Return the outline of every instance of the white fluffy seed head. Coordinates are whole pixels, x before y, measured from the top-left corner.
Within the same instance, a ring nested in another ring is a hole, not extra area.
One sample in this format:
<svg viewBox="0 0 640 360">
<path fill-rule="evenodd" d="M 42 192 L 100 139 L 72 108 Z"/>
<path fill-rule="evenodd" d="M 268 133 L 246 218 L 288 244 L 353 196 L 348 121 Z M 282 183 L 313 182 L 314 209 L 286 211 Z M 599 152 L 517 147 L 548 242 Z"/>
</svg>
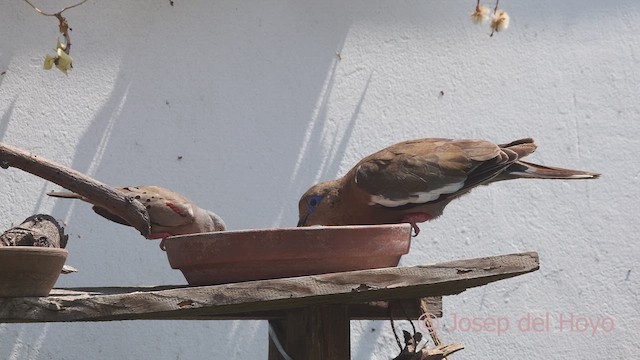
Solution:
<svg viewBox="0 0 640 360">
<path fill-rule="evenodd" d="M 489 19 L 490 9 L 487 7 L 483 5 L 478 5 L 475 10 L 471 15 L 471 17 L 472 21 L 476 24 L 480 24 L 484 23 Z"/>
<path fill-rule="evenodd" d="M 502 10 L 497 10 L 494 14 L 492 18 L 490 26 L 492 30 L 492 31 L 499 32 L 506 30 L 509 26 L 510 18 L 506 11 Z"/>
</svg>

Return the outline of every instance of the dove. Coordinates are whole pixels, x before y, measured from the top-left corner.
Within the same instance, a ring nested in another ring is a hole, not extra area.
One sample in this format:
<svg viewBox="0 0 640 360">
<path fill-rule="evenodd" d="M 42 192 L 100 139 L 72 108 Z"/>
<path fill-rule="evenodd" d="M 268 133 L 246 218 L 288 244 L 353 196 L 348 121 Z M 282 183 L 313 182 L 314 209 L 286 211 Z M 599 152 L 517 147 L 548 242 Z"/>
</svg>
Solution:
<svg viewBox="0 0 640 360">
<path fill-rule="evenodd" d="M 600 177 L 598 173 L 545 166 L 520 160 L 535 151 L 537 147 L 531 138 L 520 139 L 507 144 L 498 145 L 485 140 L 467 139 L 426 138 L 401 142 L 381 150 L 364 158 L 342 177 L 314 185 L 303 194 L 299 202 L 299 226 L 326 225 L 363 225 L 405 223 L 411 224 L 415 237 L 419 232 L 418 223 L 438 218 L 451 201 L 467 193 L 476 187 L 498 181 L 522 178 L 555 179 L 588 179 Z"/>
<path fill-rule="evenodd" d="M 151 231 L 147 239 L 158 239 L 176 235 L 183 235 L 197 233 L 222 231 L 226 230 L 225 222 L 216 214 L 203 209 L 187 198 L 168 189 L 157 186 L 128 186 L 115 188 L 119 191 L 140 201 L 146 208 L 150 219 Z M 109 220 L 125 225 L 130 225 L 124 220 L 101 207 L 94 205 L 93 210 L 98 214 Z M 91 203 L 91 200 L 72 192 L 52 192 L 46 194 L 53 197 L 79 199 Z"/>
</svg>

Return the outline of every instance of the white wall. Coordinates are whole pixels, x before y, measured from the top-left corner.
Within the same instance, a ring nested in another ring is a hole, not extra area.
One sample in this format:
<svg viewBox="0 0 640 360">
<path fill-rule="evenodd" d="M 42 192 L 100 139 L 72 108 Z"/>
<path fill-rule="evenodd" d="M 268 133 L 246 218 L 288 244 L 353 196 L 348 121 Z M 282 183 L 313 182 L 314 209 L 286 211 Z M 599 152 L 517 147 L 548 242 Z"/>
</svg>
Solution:
<svg viewBox="0 0 640 360">
<path fill-rule="evenodd" d="M 66 13 L 72 27 L 74 69 L 67 78 L 57 71 L 41 71 L 42 57 L 55 46 L 56 20 L 40 16 L 20 0 L 0 3 L 0 70 L 8 70 L 0 79 L 0 141 L 28 149 L 112 184 L 158 184 L 180 191 L 222 215 L 232 229 L 290 226 L 297 222 L 297 198 L 314 182 L 344 174 L 360 157 L 400 140 L 421 137 L 478 137 L 503 142 L 531 135 L 541 145 L 532 159 L 546 164 L 595 170 L 605 174 L 597 181 L 514 181 L 480 189 L 450 205 L 442 218 L 426 225 L 400 264 L 407 266 L 455 259 L 536 250 L 541 254 L 540 271 L 446 298 L 443 338 L 467 345 L 456 359 L 629 358 L 638 355 L 639 283 L 638 213 L 640 164 L 636 154 L 640 141 L 640 1 L 502 1 L 512 17 L 511 29 L 490 39 L 487 28 L 475 26 L 467 19 L 475 4 L 474 0 L 370 1 L 174 1 L 91 1 Z M 0 324 L 0 358 L 19 359 L 213 359 L 266 357 L 267 337 L 265 322 L 140 321 L 78 324 Z M 58 187 L 16 169 L 0 170 L 0 228 L 4 229 L 36 212 L 51 213 L 68 223 L 70 263 L 81 271 L 61 278 L 56 286 L 72 287 L 122 285 L 185 284 L 180 272 L 171 269 L 156 242 L 144 241 L 134 230 L 103 221 L 84 204 L 49 199 L 44 193 Z M 388 359 L 398 352 L 387 322 L 352 322 L 353 359 Z M 511 326 L 505 334 L 452 330 L 454 312 L 457 317 L 507 317 Z M 560 329 L 559 316 L 572 314 L 594 320 L 609 317 L 615 321 L 614 330 L 582 333 Z M 544 315 L 550 313 L 550 330 L 532 334 L 518 330 L 516 321 L 527 314 Z M 56 10 L 71 1 L 51 1 L 46 10 Z"/>
</svg>

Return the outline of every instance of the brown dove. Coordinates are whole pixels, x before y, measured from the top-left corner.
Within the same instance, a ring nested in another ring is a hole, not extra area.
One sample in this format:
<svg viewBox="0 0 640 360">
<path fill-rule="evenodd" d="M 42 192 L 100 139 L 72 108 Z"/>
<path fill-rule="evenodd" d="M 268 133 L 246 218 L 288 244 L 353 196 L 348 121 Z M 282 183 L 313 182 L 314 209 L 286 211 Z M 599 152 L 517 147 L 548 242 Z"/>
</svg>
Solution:
<svg viewBox="0 0 640 360">
<path fill-rule="evenodd" d="M 128 186 L 126 187 L 117 187 L 116 189 L 140 201 L 146 208 L 149 214 L 151 229 L 148 239 L 157 239 L 169 236 L 208 232 L 222 231 L 226 229 L 225 223 L 217 214 L 203 209 L 187 198 L 168 189 L 156 186 Z M 112 221 L 125 225 L 129 225 L 126 221 L 101 207 L 94 205 L 93 210 L 98 214 Z M 90 199 L 71 192 L 52 192 L 47 194 L 54 197 L 79 199 L 91 203 Z"/>
<path fill-rule="evenodd" d="M 410 223 L 416 236 L 419 232 L 417 224 L 440 216 L 447 204 L 477 186 L 503 180 L 522 178 L 557 179 L 583 179 L 598 178 L 598 173 L 544 166 L 520 160 L 537 149 L 533 139 L 527 138 L 504 144 L 497 145 L 489 141 L 473 139 L 457 139 L 427 138 L 402 142 L 388 147 L 366 157 L 359 162 L 343 177 L 313 185 L 299 200 L 299 226 L 322 225 L 360 225 Z"/>
</svg>

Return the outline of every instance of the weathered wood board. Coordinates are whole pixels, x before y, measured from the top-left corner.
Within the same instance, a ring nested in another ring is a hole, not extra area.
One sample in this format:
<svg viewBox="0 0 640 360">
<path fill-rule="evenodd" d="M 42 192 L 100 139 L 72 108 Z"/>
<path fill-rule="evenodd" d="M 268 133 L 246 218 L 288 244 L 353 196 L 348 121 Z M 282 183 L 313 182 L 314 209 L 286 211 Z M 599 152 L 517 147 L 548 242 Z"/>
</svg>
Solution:
<svg viewBox="0 0 640 360">
<path fill-rule="evenodd" d="M 357 304 L 398 299 L 415 299 L 455 294 L 470 288 L 534 271 L 539 268 L 539 260 L 536 252 L 514 254 L 465 260 L 459 260 L 432 265 L 368 270 L 209 286 L 189 287 L 107 288 L 54 289 L 48 298 L 0 298 L 0 322 L 55 322 L 128 320 L 141 319 L 183 319 L 240 318 L 261 318 L 257 313 L 276 314 L 280 311 L 311 306 L 338 304 Z"/>
</svg>

